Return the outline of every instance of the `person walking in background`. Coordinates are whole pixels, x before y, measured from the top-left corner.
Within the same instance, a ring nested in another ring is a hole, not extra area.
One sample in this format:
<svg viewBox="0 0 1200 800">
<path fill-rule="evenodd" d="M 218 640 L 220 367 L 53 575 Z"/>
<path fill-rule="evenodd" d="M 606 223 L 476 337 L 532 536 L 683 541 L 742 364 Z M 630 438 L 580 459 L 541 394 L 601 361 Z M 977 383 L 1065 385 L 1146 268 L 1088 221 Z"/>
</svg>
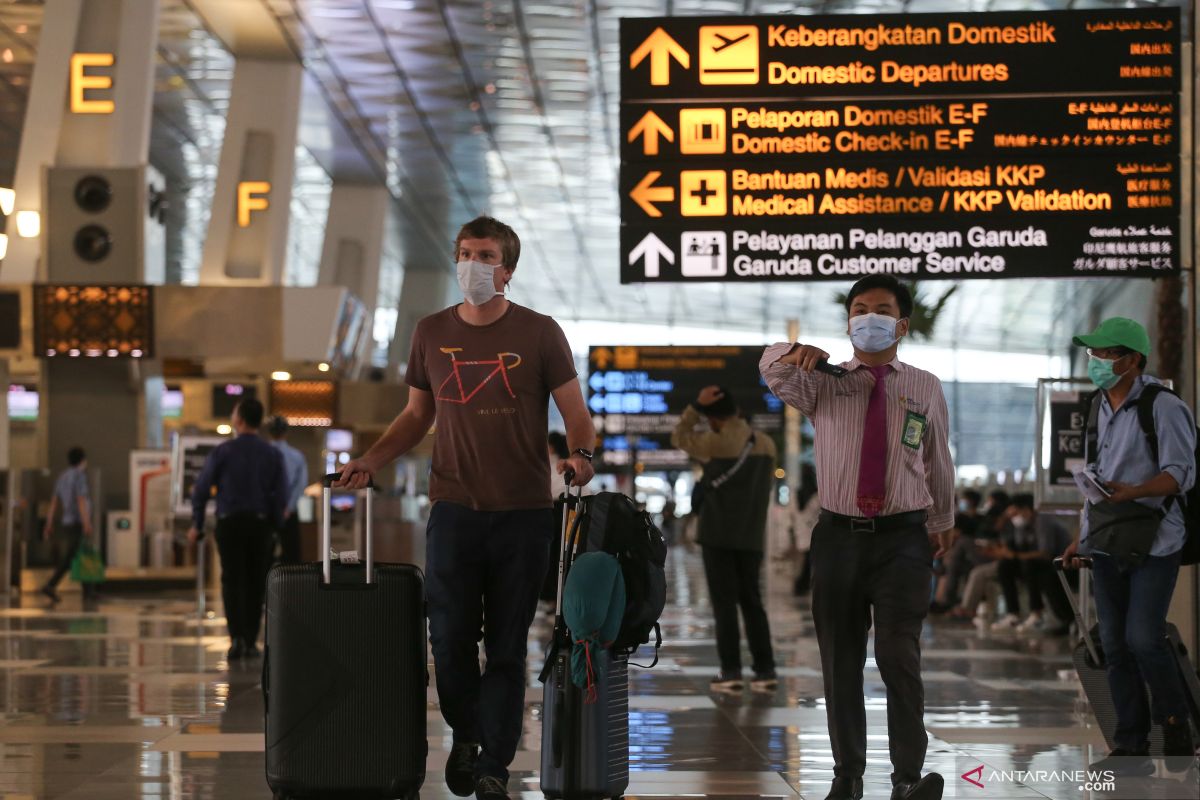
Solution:
<svg viewBox="0 0 1200 800">
<path fill-rule="evenodd" d="M 761 594 L 761 577 L 768 509 L 774 477 L 776 449 L 771 437 L 754 431 L 739 414 L 735 401 L 724 388 L 711 385 L 701 390 L 696 400 L 685 409 L 671 437 L 672 445 L 703 464 L 702 492 L 692 494 L 694 504 L 698 498 L 699 530 L 697 541 L 701 545 L 706 577 L 714 615 L 720 672 L 710 684 L 717 691 L 737 691 L 743 689 L 738 611 L 740 607 L 753 662 L 752 690 L 773 691 L 778 684 L 768 619 Z M 696 430 L 703 417 L 707 420 L 709 430 Z"/>
<path fill-rule="evenodd" d="M 913 303 L 909 290 L 891 276 L 877 275 L 861 279 L 851 288 L 846 301 L 849 335 L 855 354 L 841 377 L 816 370 L 830 355 L 815 346 L 786 342 L 767 347 L 760 362 L 761 373 L 772 393 L 811 419 L 817 436 L 814 445 L 822 514 L 813 536 L 813 615 L 821 658 L 835 777 L 827 800 L 857 800 L 863 796 L 863 776 L 868 759 L 863 677 L 869 629 L 875 626 L 875 658 L 887 691 L 887 714 L 894 800 L 940 800 L 945 781 L 937 772 L 921 777 L 927 748 L 919 636 L 928 611 L 933 559 L 945 555 L 953 541 L 955 473 L 949 449 L 949 417 L 942 386 L 935 376 L 898 360 L 898 343 L 907 334 Z"/>
<path fill-rule="evenodd" d="M 308 483 L 308 467 L 306 458 L 300 451 L 286 442 L 286 437 L 290 427 L 285 416 L 278 415 L 271 418 L 266 427 L 271 443 L 282 454 L 288 488 L 283 521 L 279 531 L 280 549 L 280 563 L 297 563 L 301 561 L 300 523 L 298 515 L 298 504 Z"/>
<path fill-rule="evenodd" d="M 281 453 L 258 435 L 264 413 L 262 403 L 255 399 L 245 399 L 238 403 L 232 414 L 232 425 L 236 436 L 212 450 L 196 482 L 192 496 L 193 522 L 187 539 L 195 544 L 203 538 L 204 522 L 213 487 L 217 487 L 217 511 L 216 540 L 222 568 L 222 594 L 231 644 L 227 655 L 230 660 L 260 656 L 257 643 L 262 617 L 266 577 L 272 562 L 275 532 L 282 522 L 289 493 L 286 471 Z"/>
<path fill-rule="evenodd" d="M 86 472 L 87 464 L 85 451 L 79 447 L 72 447 L 68 452 L 68 468 L 61 473 L 56 482 L 43 532 L 43 538 L 48 541 L 53 537 L 55 516 L 61 508 L 61 538 L 64 545 L 63 554 L 55 571 L 40 591 L 56 604 L 61 598 L 57 591 L 58 585 L 70 569 L 84 539 L 93 535 L 90 498 Z M 94 588 L 85 582 L 83 589 L 85 598 L 89 598 Z"/>
</svg>

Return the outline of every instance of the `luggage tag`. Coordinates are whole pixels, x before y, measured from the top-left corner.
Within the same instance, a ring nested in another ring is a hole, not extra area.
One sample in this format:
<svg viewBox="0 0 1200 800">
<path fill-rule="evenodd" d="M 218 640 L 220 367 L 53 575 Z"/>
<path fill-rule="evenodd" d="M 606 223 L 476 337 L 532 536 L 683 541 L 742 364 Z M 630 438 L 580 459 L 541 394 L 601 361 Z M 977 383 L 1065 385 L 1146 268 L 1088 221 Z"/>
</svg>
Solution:
<svg viewBox="0 0 1200 800">
<path fill-rule="evenodd" d="M 343 551 L 338 554 L 338 562 L 344 565 L 356 565 L 360 563 L 358 551 L 354 550 L 349 551 Z"/>
<path fill-rule="evenodd" d="M 927 417 L 910 410 L 906 412 L 902 437 L 902 444 L 913 449 L 919 449 L 922 440 L 927 428 Z"/>
</svg>

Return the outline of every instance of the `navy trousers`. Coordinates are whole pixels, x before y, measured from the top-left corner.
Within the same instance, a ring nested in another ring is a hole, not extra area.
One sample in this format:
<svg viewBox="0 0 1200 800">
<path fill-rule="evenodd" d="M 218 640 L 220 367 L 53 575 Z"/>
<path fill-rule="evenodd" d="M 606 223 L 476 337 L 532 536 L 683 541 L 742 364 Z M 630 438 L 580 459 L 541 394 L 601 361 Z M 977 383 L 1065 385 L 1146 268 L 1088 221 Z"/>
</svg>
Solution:
<svg viewBox="0 0 1200 800">
<path fill-rule="evenodd" d="M 426 582 L 431 642 L 441 711 L 457 742 L 479 743 L 481 752 L 476 772 L 506 780 L 521 737 L 525 703 L 527 639 L 546 569 L 553 530 L 552 509 L 482 512 L 439 500 L 432 509 L 427 530 Z M 478 643 L 483 640 L 487 666 L 480 673 Z"/>
</svg>

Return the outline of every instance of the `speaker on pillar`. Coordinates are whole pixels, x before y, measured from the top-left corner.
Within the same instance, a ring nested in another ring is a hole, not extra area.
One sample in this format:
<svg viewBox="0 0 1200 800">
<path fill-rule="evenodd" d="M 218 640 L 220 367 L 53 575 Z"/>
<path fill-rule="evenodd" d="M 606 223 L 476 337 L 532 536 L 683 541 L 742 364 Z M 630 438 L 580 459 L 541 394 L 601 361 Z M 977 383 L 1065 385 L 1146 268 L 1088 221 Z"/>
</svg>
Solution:
<svg viewBox="0 0 1200 800">
<path fill-rule="evenodd" d="M 53 283 L 77 283 L 107 285 L 125 283 L 161 283 L 165 257 L 165 185 L 158 172 L 146 167 L 118 168 L 52 167 L 47 170 L 45 234 L 44 241 L 48 280 Z"/>
</svg>

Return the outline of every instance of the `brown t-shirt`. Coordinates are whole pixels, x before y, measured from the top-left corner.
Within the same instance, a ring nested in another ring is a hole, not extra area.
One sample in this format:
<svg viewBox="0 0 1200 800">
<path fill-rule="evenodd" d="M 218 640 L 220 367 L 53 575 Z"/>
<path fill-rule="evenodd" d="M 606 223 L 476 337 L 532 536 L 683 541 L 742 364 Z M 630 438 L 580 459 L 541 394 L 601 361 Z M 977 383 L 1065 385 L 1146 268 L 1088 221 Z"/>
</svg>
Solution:
<svg viewBox="0 0 1200 800">
<path fill-rule="evenodd" d="M 552 318 L 512 303 L 500 320 L 482 327 L 465 323 L 454 306 L 420 320 L 415 331 L 405 379 L 409 386 L 433 393 L 436 404 L 436 428 L 430 487 L 431 500 L 453 502 L 484 512 L 552 507 L 547 452 L 549 393 L 577 377 L 572 354 L 563 331 Z"/>
</svg>

